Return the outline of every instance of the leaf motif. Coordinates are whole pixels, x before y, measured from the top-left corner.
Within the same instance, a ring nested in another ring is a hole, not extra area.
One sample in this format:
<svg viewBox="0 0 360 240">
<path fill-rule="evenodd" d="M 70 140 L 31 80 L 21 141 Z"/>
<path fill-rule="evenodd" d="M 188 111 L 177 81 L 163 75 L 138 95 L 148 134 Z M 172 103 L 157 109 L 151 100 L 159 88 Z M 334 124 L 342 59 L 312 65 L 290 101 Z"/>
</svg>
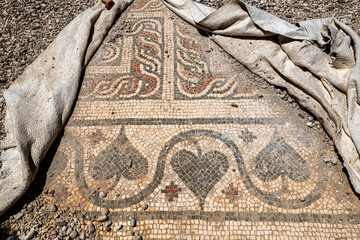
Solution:
<svg viewBox="0 0 360 240">
<path fill-rule="evenodd" d="M 135 149 L 125 135 L 123 128 L 117 139 L 109 146 L 96 157 L 90 164 L 90 173 L 93 178 L 100 181 L 105 180 L 110 180 L 115 174 L 119 179 L 121 175 L 122 176 L 129 180 L 135 180 L 140 179 L 144 177 L 148 171 L 148 164 L 147 160 L 143 157 L 139 151 Z"/>
<path fill-rule="evenodd" d="M 303 182 L 310 177 L 310 171 L 309 167 L 307 163 L 280 135 L 276 129 L 270 141 L 266 147 L 260 151 L 255 160 L 254 165 L 254 171 L 256 176 L 263 181 L 267 182 L 276 180 L 278 178 L 282 175 L 286 176 L 292 180 L 299 182 Z"/>
<path fill-rule="evenodd" d="M 192 152 L 185 150 L 181 150 L 175 153 L 171 159 L 171 165 L 174 170 L 180 178 L 186 185 L 194 194 L 200 201 L 200 207 L 203 207 L 206 197 L 211 190 L 216 184 L 225 174 L 229 167 L 228 161 L 226 155 L 220 152 L 216 151 L 211 151 L 201 156 L 202 155 L 197 156 Z"/>
</svg>

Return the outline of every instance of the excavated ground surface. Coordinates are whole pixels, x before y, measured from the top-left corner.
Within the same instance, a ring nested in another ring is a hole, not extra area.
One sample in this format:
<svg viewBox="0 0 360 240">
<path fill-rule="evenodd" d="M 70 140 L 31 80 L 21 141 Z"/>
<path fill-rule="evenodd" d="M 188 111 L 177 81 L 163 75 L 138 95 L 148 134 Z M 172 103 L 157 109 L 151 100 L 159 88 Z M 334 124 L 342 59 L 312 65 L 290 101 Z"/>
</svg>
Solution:
<svg viewBox="0 0 360 240">
<path fill-rule="evenodd" d="M 24 199 L 5 216 L 1 226 L 3 238 L 9 235 L 22 237 L 35 229 L 34 239 L 135 239 L 209 239 L 248 239 L 290 237 L 319 239 L 360 238 L 360 201 L 351 189 L 346 176 L 337 160 L 337 156 L 323 131 L 310 128 L 304 124 L 304 114 L 291 103 L 282 101 L 276 92 L 268 88 L 256 77 L 226 54 L 203 33 L 181 20 L 164 6 L 160 0 L 136 0 L 117 22 L 87 68 L 75 109 L 61 137 L 44 161 L 50 166 L 42 166 L 40 175 L 30 191 L 37 189 L 37 195 Z M 130 221 L 136 218 L 137 225 L 132 228 Z"/>
</svg>

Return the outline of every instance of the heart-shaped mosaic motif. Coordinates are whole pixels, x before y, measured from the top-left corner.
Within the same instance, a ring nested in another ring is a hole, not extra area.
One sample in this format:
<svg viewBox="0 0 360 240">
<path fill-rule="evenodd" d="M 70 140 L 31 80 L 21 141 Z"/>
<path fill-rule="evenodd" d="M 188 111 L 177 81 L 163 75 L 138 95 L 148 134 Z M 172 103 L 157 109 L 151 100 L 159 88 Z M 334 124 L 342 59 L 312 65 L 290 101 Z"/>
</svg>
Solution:
<svg viewBox="0 0 360 240">
<path fill-rule="evenodd" d="M 280 135 L 276 129 L 270 141 L 266 147 L 260 151 L 255 160 L 254 165 L 254 172 L 257 177 L 263 181 L 271 181 L 275 180 L 281 176 L 281 175 L 285 175 L 293 181 L 302 182 L 306 181 L 310 176 L 310 171 L 309 167 L 307 163 Z"/>
<path fill-rule="evenodd" d="M 186 185 L 195 195 L 199 199 L 200 203 L 200 207 L 203 208 L 205 200 L 208 194 L 215 185 L 225 174 L 229 168 L 229 164 L 226 155 L 220 152 L 216 151 L 211 151 L 203 155 L 200 154 L 196 155 L 192 152 L 185 150 L 179 150 L 171 159 L 171 165 L 174 170 L 180 178 Z"/>
<path fill-rule="evenodd" d="M 125 135 L 124 128 L 122 128 L 121 132 L 115 141 L 110 145 L 103 151 L 99 153 L 96 157 L 90 164 L 90 173 L 92 177 L 96 180 L 101 181 L 105 181 L 110 179 L 116 174 L 118 179 L 122 176 L 129 180 L 135 180 L 140 179 L 146 175 L 148 171 L 148 162 L 141 154 L 130 142 Z"/>
</svg>

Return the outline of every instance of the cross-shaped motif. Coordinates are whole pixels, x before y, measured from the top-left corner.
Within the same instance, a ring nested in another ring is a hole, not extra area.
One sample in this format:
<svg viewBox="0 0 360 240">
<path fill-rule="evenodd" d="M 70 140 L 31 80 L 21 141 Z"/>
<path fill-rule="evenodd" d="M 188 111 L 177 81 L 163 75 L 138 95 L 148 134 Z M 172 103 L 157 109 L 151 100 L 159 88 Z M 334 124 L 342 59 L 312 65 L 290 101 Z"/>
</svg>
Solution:
<svg viewBox="0 0 360 240">
<path fill-rule="evenodd" d="M 172 201 L 175 200 L 173 199 L 178 197 L 178 194 L 181 190 L 181 188 L 177 188 L 179 187 L 173 183 L 175 182 L 171 181 L 170 185 L 166 186 L 166 188 L 160 192 L 167 194 L 166 195 L 166 197 L 168 201 Z"/>
<path fill-rule="evenodd" d="M 103 136 L 103 135 L 101 131 L 102 130 L 97 129 L 95 133 L 94 131 L 91 136 L 92 140 L 94 144 L 101 140 Z"/>
<path fill-rule="evenodd" d="M 237 198 L 242 194 L 240 193 L 239 193 L 237 189 L 234 187 L 232 183 L 230 183 L 228 188 L 227 189 L 222 191 L 226 196 L 226 198 L 230 200 L 231 201 L 237 200 Z"/>
<path fill-rule="evenodd" d="M 257 139 L 257 136 L 253 135 L 252 131 L 251 133 L 246 127 L 244 130 L 241 130 L 242 135 L 239 135 L 239 138 L 242 138 L 244 142 L 253 142 L 254 139 Z"/>
</svg>

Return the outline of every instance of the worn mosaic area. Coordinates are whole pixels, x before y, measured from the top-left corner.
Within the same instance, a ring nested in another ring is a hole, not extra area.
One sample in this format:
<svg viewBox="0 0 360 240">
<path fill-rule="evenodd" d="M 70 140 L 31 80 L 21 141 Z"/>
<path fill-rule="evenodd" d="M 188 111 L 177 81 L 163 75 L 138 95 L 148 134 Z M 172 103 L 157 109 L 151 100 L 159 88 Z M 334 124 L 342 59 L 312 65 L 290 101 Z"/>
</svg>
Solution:
<svg viewBox="0 0 360 240">
<path fill-rule="evenodd" d="M 110 210 L 110 216 L 114 224 L 125 224 L 122 230 L 101 231 L 103 239 L 134 239 L 129 232 L 142 230 L 142 239 L 247 239 L 291 237 L 321 239 L 360 238 L 360 201 L 354 194 L 341 168 L 324 162 L 337 156 L 318 134 L 300 123 L 295 110 L 286 108 L 273 94 L 248 83 L 253 76 L 224 53 L 204 34 L 181 20 L 173 14 L 158 0 L 139 0 L 134 2 L 118 21 L 88 67 L 75 110 L 68 124 L 48 174 L 47 188 L 56 190 L 54 201 L 62 207 L 95 213 L 105 208 Z M 126 225 L 132 215 L 138 220 L 138 226 L 134 228 Z M 145 211 L 143 205 L 149 205 Z"/>
</svg>

